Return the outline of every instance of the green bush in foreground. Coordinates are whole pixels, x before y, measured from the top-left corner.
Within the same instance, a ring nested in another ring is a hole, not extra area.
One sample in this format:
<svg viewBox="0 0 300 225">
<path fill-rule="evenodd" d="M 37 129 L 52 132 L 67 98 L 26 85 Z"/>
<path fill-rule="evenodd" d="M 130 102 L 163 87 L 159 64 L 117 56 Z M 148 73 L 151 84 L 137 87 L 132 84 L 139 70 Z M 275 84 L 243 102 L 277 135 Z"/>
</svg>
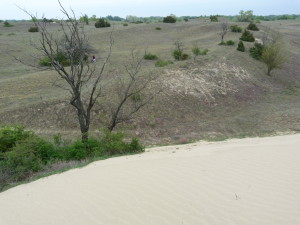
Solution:
<svg viewBox="0 0 300 225">
<path fill-rule="evenodd" d="M 12 148 L 16 146 L 17 142 L 22 141 L 28 138 L 33 136 L 33 132 L 29 131 L 25 131 L 23 126 L 5 126 L 0 129 L 0 154 L 6 152 L 10 151 Z"/>
<path fill-rule="evenodd" d="M 92 159 L 96 157 L 109 157 L 114 155 L 118 155 L 143 152 L 144 148 L 136 138 L 132 138 L 131 141 L 124 141 L 125 135 L 120 132 L 114 133 L 107 131 L 105 131 L 103 136 L 98 139 L 91 138 L 85 142 L 79 140 L 71 144 L 63 144 L 60 138 L 56 135 L 54 139 L 54 143 L 45 140 L 39 137 L 31 131 L 25 131 L 23 127 L 17 126 L 7 126 L 0 129 L 0 145 L 1 149 L 0 156 L 0 190 L 5 186 L 11 183 L 28 180 L 36 173 L 50 167 L 53 163 L 78 160 L 77 161 Z"/>
</svg>

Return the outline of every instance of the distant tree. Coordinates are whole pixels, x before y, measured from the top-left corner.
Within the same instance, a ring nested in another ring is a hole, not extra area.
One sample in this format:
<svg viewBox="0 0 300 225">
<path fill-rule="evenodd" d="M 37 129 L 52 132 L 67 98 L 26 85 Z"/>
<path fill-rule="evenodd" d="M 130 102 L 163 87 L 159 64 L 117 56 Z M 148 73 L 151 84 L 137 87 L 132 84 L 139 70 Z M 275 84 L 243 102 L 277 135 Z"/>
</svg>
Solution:
<svg viewBox="0 0 300 225">
<path fill-rule="evenodd" d="M 177 20 L 175 16 L 173 15 L 169 15 L 171 16 L 164 17 L 163 20 L 164 23 L 176 23 Z"/>
<path fill-rule="evenodd" d="M 89 19 L 87 14 L 86 14 L 82 16 L 81 16 L 79 20 L 81 21 L 79 22 L 84 22 L 87 26 L 89 23 Z"/>
<path fill-rule="evenodd" d="M 14 26 L 7 21 L 4 21 L 3 25 L 5 26 L 3 27 L 12 27 Z"/>
<path fill-rule="evenodd" d="M 97 28 L 101 28 L 110 27 L 111 25 L 107 20 L 103 18 L 99 18 L 97 22 L 95 24 L 96 29 Z"/>
<path fill-rule="evenodd" d="M 224 22 L 222 22 L 220 27 L 220 31 L 221 30 L 219 34 L 221 38 L 221 43 L 224 42 L 224 38 L 227 33 L 228 29 L 229 29 L 228 22 L 226 21 Z"/>
<path fill-rule="evenodd" d="M 90 18 L 91 21 L 96 21 L 97 19 L 96 15 L 92 15 Z"/>
<path fill-rule="evenodd" d="M 111 21 L 122 21 L 125 19 L 121 18 L 122 17 L 108 15 L 107 17 L 106 15 L 106 19 L 110 20 Z"/>
<path fill-rule="evenodd" d="M 250 22 L 252 21 L 254 17 L 253 12 L 252 10 L 245 11 L 242 10 L 238 13 L 241 15 L 237 18 L 239 22 Z"/>
<path fill-rule="evenodd" d="M 218 22 L 218 17 L 216 16 L 211 15 L 210 18 L 211 22 Z"/>
</svg>

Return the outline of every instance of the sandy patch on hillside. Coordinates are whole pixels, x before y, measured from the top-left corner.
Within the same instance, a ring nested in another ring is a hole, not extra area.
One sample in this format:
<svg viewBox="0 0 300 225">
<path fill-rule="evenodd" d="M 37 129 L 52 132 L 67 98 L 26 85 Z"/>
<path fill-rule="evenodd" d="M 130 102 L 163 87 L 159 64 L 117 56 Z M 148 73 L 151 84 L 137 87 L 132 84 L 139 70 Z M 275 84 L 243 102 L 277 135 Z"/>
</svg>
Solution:
<svg viewBox="0 0 300 225">
<path fill-rule="evenodd" d="M 196 143 L 187 145 L 163 147 L 147 149 L 146 153 L 139 155 L 121 157 L 93 163 L 81 169 L 76 169 L 13 188 L 0 194 L 0 224 L 7 225 L 103 225 L 139 225 L 143 224 L 152 225 L 183 225 L 199 225 L 203 224 L 220 225 L 300 225 L 300 134 L 288 136 L 246 139 L 215 143 Z"/>
<path fill-rule="evenodd" d="M 207 63 L 201 66 L 196 66 L 189 68 L 183 68 L 175 70 L 174 69 L 166 70 L 164 75 L 162 77 L 160 82 L 164 84 L 170 92 L 174 92 L 183 96 L 188 95 L 194 96 L 207 102 L 214 101 L 217 95 L 221 95 L 225 96 L 229 93 L 235 93 L 239 91 L 244 85 L 249 85 L 254 78 L 247 71 L 240 67 L 234 65 L 230 65 L 224 62 L 217 63 Z"/>
</svg>

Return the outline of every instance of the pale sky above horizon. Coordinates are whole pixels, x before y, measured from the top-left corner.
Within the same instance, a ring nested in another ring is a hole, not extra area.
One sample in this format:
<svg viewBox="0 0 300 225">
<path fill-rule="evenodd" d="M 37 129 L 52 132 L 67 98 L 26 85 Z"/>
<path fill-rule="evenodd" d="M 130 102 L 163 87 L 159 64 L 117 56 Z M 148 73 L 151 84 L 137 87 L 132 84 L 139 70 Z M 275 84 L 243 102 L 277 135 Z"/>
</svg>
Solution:
<svg viewBox="0 0 300 225">
<path fill-rule="evenodd" d="M 90 16 L 95 15 L 98 17 L 104 17 L 108 15 L 119 16 L 125 18 L 127 14 L 141 17 L 154 16 L 166 16 L 174 13 L 177 16 L 194 16 L 220 14 L 223 15 L 237 15 L 240 10 L 253 10 L 255 15 L 270 15 L 293 14 L 300 14 L 300 0 L 214 0 L 151 0 L 147 1 L 137 0 L 128 0 L 124 1 L 120 0 L 61 0 L 61 2 L 66 9 L 72 8 L 77 16 L 84 14 Z M 60 8 L 57 0 L 50 0 L 46 1 L 38 0 L 0 0 L 0 19 L 30 19 L 28 15 L 18 8 L 17 5 L 36 15 L 39 19 L 43 15 L 47 18 L 62 18 L 62 14 L 59 9 Z"/>
</svg>

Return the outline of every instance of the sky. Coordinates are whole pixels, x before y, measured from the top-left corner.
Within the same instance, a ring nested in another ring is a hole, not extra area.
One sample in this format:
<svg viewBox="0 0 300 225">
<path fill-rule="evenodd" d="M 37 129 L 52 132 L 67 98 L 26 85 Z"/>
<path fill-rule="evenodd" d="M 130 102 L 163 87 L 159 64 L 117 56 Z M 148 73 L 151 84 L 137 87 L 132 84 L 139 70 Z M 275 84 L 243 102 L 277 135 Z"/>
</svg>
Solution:
<svg viewBox="0 0 300 225">
<path fill-rule="evenodd" d="M 76 15 L 80 16 L 86 14 L 90 17 L 95 14 L 98 17 L 104 17 L 108 15 L 119 16 L 124 18 L 128 15 L 132 15 L 140 17 L 155 16 L 166 16 L 174 13 L 177 16 L 189 16 L 212 15 L 216 14 L 225 15 L 237 15 L 240 10 L 253 10 L 255 15 L 270 15 L 293 14 L 300 14 L 300 0 L 147 0 L 149 1 L 136 0 L 61 0 L 61 2 L 66 9 L 72 8 Z M 63 16 L 59 9 L 60 8 L 57 0 L 0 0 L 0 19 L 4 20 L 9 19 L 30 19 L 29 16 L 17 7 L 18 6 L 25 9 L 40 18 L 44 15 L 47 18 L 54 18 L 61 19 Z"/>
</svg>

